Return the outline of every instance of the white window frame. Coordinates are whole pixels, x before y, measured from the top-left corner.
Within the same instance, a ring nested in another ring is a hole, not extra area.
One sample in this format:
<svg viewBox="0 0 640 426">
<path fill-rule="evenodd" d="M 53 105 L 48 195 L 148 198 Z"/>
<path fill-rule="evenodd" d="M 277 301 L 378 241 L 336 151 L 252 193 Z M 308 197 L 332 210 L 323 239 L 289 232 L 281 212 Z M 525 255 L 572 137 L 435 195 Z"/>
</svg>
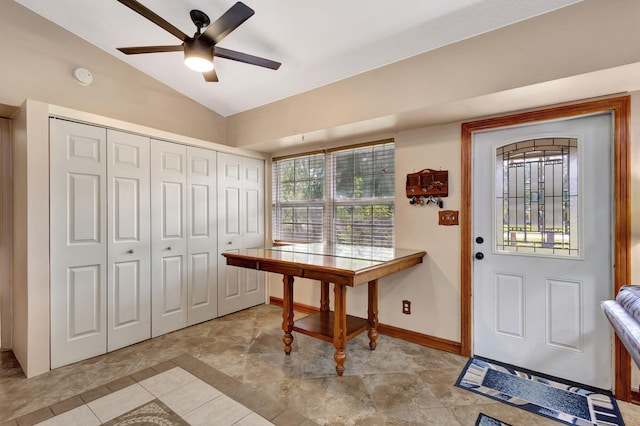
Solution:
<svg viewBox="0 0 640 426">
<path fill-rule="evenodd" d="M 274 244 L 325 242 L 331 244 L 344 242 L 336 241 L 336 209 L 341 206 L 385 205 L 391 208 L 390 226 L 383 227 L 391 230 L 391 239 L 383 244 L 375 244 L 381 241 L 373 237 L 370 243 L 361 245 L 376 247 L 393 247 L 395 240 L 394 218 L 395 212 L 395 194 L 385 197 L 377 197 L 363 198 L 357 197 L 340 199 L 336 198 L 336 188 L 334 188 L 334 154 L 348 150 L 355 150 L 384 144 L 395 148 L 394 139 L 343 147 L 325 151 L 310 152 L 292 156 L 274 158 L 272 170 L 272 231 Z M 283 184 L 280 180 L 280 168 L 278 163 L 282 161 L 289 161 L 314 155 L 323 155 L 325 167 L 324 172 L 324 187 L 322 199 L 306 200 L 292 200 L 284 201 L 280 199 Z M 283 235 L 281 229 L 283 208 L 298 206 L 322 206 L 323 210 L 322 230 L 320 238 L 296 238 L 295 233 L 291 235 Z M 388 171 L 391 181 L 392 192 L 396 191 L 393 184 L 395 165 L 392 170 Z M 380 225 L 370 224 L 372 234 Z"/>
</svg>

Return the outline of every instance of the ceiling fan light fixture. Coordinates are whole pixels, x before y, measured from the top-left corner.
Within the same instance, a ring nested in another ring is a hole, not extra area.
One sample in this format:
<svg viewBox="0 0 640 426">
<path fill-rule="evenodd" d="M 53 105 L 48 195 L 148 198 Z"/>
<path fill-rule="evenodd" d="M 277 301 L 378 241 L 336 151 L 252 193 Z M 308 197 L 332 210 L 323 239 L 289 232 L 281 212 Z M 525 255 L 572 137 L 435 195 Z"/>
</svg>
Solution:
<svg viewBox="0 0 640 426">
<path fill-rule="evenodd" d="M 191 39 L 184 42 L 185 65 L 191 69 L 198 72 L 207 72 L 213 70 L 213 47 L 205 41 L 198 39 Z"/>
</svg>

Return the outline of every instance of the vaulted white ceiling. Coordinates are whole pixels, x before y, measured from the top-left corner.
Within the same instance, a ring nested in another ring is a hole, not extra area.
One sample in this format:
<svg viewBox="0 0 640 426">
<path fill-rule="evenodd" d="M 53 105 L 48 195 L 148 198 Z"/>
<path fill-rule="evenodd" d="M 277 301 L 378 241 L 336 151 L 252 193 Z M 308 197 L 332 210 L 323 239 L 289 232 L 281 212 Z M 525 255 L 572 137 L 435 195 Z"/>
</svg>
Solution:
<svg viewBox="0 0 640 426">
<path fill-rule="evenodd" d="M 216 57 L 214 62 L 220 82 L 206 83 L 201 75 L 185 67 L 181 52 L 147 54 L 126 56 L 115 49 L 121 47 L 181 44 L 180 40 L 115 0 L 14 0 L 26 7 L 218 113 L 227 116 L 247 110 L 303 92 L 379 67 L 575 3 L 581 0 L 395 0 L 272 0 L 268 1 L 242 0 L 245 4 L 255 10 L 255 14 L 219 43 L 222 47 L 281 62 L 282 66 L 276 71 Z M 213 22 L 234 4 L 235 0 L 138 0 L 144 5 L 188 35 L 196 32 L 188 12 L 193 9 L 203 10 Z"/>
</svg>

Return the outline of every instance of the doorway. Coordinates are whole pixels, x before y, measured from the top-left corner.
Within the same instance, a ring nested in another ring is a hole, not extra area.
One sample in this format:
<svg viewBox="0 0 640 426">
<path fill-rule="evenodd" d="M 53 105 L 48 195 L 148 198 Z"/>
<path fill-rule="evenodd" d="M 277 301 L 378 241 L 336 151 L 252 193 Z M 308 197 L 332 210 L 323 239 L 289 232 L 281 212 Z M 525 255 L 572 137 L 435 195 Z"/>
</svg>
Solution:
<svg viewBox="0 0 640 426">
<path fill-rule="evenodd" d="M 474 344 L 472 332 L 473 304 L 472 293 L 474 250 L 474 239 L 472 223 L 472 211 L 473 189 L 472 185 L 473 167 L 473 134 L 478 132 L 545 121 L 560 120 L 595 114 L 611 113 L 613 117 L 613 148 L 612 163 L 613 185 L 613 203 L 609 205 L 613 221 L 612 237 L 613 243 L 614 287 L 606 298 L 613 298 L 620 287 L 628 282 L 630 275 L 630 173 L 629 128 L 630 97 L 620 97 L 564 106 L 466 123 L 462 124 L 462 196 L 464 201 L 461 211 L 461 256 L 461 309 L 462 313 L 461 332 L 461 353 L 470 357 Z M 612 353 L 615 367 L 615 394 L 618 399 L 628 402 L 631 398 L 631 373 L 630 358 L 618 338 L 615 338 L 615 349 Z"/>
<path fill-rule="evenodd" d="M 612 181 L 611 170 L 611 112 L 595 115 L 476 132 L 473 136 L 473 214 L 474 253 L 473 274 L 473 354 L 541 373 L 606 390 L 612 387 L 611 370 L 601 366 L 611 364 L 611 352 L 601 350 L 611 343 L 611 328 L 599 308 L 600 301 L 608 299 L 612 293 L 611 230 Z"/>
</svg>

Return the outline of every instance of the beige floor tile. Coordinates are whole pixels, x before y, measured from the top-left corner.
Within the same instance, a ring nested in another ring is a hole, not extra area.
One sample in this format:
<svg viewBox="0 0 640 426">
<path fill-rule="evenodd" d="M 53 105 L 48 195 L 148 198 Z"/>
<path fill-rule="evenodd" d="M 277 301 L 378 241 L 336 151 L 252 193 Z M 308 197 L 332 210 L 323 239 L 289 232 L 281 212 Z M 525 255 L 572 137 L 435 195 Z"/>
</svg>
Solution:
<svg viewBox="0 0 640 426">
<path fill-rule="evenodd" d="M 220 396 L 222 393 L 216 389 L 201 380 L 197 379 L 159 397 L 159 399 L 163 402 L 176 413 L 183 417 L 194 410 Z"/>
<path fill-rule="evenodd" d="M 274 424 L 260 416 L 255 413 L 252 413 L 238 421 L 234 426 L 267 426 Z"/>
<path fill-rule="evenodd" d="M 628 403 L 623 402 L 619 402 L 619 407 L 625 421 L 626 426 L 640 426 L 640 405 L 635 405 Z"/>
<path fill-rule="evenodd" d="M 88 403 L 89 408 L 91 409 L 101 422 L 106 422 L 135 408 L 154 399 L 154 396 L 139 384 L 135 384 Z"/>
<path fill-rule="evenodd" d="M 83 405 L 58 415 L 38 424 L 41 426 L 67 426 L 72 425 L 93 426 L 101 425 L 100 421 L 87 405 Z"/>
<path fill-rule="evenodd" d="M 179 367 L 174 367 L 172 368 L 142 381 L 138 383 L 155 396 L 159 397 L 189 383 L 197 380 L 197 377 Z"/>
<path fill-rule="evenodd" d="M 227 396 L 222 395 L 184 416 L 184 420 L 193 426 L 230 426 L 250 414 L 250 410 Z"/>
</svg>

